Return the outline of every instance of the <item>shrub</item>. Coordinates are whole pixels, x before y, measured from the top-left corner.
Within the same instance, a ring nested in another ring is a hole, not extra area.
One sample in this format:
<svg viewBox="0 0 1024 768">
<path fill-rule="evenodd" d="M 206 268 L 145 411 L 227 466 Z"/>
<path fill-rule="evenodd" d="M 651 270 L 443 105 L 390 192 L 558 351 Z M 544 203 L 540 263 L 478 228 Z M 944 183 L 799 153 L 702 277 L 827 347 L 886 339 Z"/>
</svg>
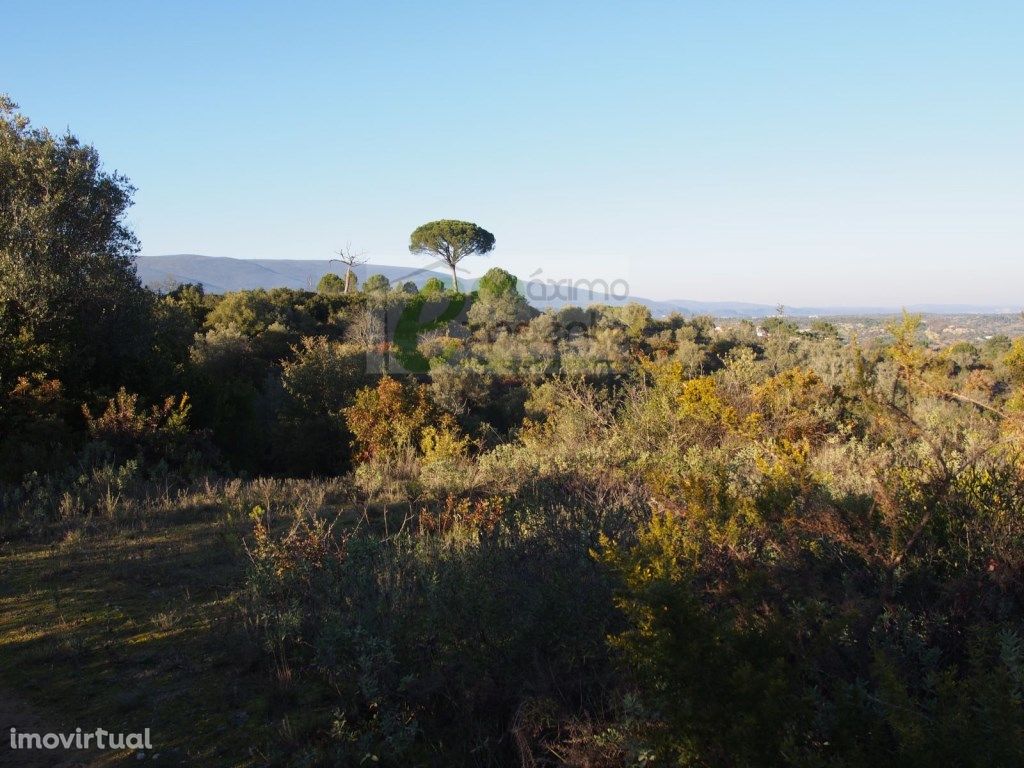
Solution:
<svg viewBox="0 0 1024 768">
<path fill-rule="evenodd" d="M 167 397 L 160 405 L 152 405 L 148 410 L 139 407 L 139 396 L 122 388 L 110 399 L 101 415 L 94 417 L 87 405 L 82 408 L 90 437 L 111 450 L 116 461 L 136 458 L 149 465 L 162 461 L 180 470 L 193 471 L 210 463 L 212 457 L 201 433 L 191 433 L 188 424 L 191 407 L 187 393 L 177 397 Z"/>
<path fill-rule="evenodd" d="M 603 636 L 614 620 L 606 578 L 587 554 L 598 532 L 581 526 L 578 518 L 566 509 L 510 508 L 499 500 L 449 501 L 429 520 L 421 518 L 422 534 L 406 530 L 389 538 L 360 534 L 325 539 L 331 527 L 317 518 L 300 518 L 282 535 L 272 536 L 262 514 L 256 513 L 245 613 L 279 665 L 283 659 L 302 685 L 319 687 L 330 702 L 328 716 L 320 716 L 319 735 L 302 759 L 345 765 L 365 759 L 382 764 L 470 765 L 478 762 L 505 764 L 533 758 L 505 736 L 533 701 L 562 718 L 589 709 L 601 711 L 609 672 Z"/>
<path fill-rule="evenodd" d="M 206 317 L 207 328 L 218 330 L 233 328 L 245 336 L 254 337 L 266 330 L 277 318 L 278 313 L 267 291 L 260 289 L 249 291 L 241 291 L 226 294 Z"/>
<path fill-rule="evenodd" d="M 380 379 L 376 387 L 365 387 L 357 391 L 353 405 L 344 409 L 344 415 L 360 460 L 364 461 L 393 459 L 418 445 L 422 431 L 428 425 L 431 410 L 425 387 L 402 383 L 395 379 L 385 376 Z"/>
</svg>

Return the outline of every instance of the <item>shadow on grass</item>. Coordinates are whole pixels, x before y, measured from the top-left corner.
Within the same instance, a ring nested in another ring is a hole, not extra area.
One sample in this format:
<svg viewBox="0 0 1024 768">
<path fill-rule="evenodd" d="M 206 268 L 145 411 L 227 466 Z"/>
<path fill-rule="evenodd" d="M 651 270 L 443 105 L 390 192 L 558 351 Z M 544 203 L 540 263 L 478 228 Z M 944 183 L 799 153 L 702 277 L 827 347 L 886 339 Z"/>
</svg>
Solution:
<svg viewBox="0 0 1024 768">
<path fill-rule="evenodd" d="M 257 726 L 271 715 L 266 703 L 266 676 L 257 670 L 258 651 L 240 624 L 235 606 L 244 571 L 238 524 L 225 524 L 225 511 L 209 505 L 175 510 L 125 526 L 108 520 L 96 530 L 59 544 L 14 546 L 0 557 L 0 681 L 7 688 L 47 712 L 47 719 L 64 727 L 132 732 L 150 727 L 155 751 L 163 764 L 254 765 L 264 739 Z M 97 766 L 136 762 L 134 753 L 106 753 L 88 764 Z"/>
</svg>

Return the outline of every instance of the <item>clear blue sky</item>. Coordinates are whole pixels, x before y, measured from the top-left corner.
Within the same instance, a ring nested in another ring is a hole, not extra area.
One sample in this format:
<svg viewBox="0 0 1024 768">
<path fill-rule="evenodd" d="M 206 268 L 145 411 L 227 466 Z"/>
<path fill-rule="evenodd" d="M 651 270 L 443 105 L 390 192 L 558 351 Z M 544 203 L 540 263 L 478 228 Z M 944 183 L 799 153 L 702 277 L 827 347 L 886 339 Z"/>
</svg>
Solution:
<svg viewBox="0 0 1024 768">
<path fill-rule="evenodd" d="M 38 125 L 70 130 L 97 146 L 108 165 L 129 175 L 139 189 L 131 217 L 147 255 L 186 252 L 235 257 L 325 258 L 348 239 L 380 263 L 416 264 L 406 250 L 410 230 L 442 216 L 476 221 L 497 235 L 493 256 L 466 262 L 475 275 L 497 263 L 525 276 L 628 278 L 634 294 L 656 298 L 729 299 L 791 304 L 895 304 L 931 301 L 1000 304 L 1024 302 L 1024 2 L 871 0 L 644 2 L 426 2 L 274 3 L 154 2 L 42 3 L 6 0 L 0 85 Z"/>
</svg>

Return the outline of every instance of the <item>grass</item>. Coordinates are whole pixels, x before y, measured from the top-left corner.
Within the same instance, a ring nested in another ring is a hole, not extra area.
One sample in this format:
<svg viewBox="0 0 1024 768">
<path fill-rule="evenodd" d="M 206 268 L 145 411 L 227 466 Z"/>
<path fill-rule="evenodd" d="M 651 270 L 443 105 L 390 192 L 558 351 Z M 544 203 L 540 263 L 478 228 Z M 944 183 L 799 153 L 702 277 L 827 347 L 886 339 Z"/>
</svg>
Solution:
<svg viewBox="0 0 1024 768">
<path fill-rule="evenodd" d="M 273 736 L 295 728 L 294 692 L 284 692 L 260 662 L 261 650 L 246 632 L 237 607 L 246 560 L 242 539 L 248 524 L 243 511 L 251 499 L 233 498 L 222 489 L 165 498 L 126 518 L 94 518 L 48 536 L 54 541 L 5 542 L 0 549 L 0 688 L 30 703 L 47 721 L 66 730 L 102 728 L 133 733 L 149 726 L 160 763 L 239 767 L 266 764 Z M 128 751 L 96 755 L 89 766 L 137 765 L 135 753 Z M 276 485 L 268 483 L 252 496 L 303 494 L 302 484 Z M 323 499 L 322 485 L 313 492 Z"/>
</svg>

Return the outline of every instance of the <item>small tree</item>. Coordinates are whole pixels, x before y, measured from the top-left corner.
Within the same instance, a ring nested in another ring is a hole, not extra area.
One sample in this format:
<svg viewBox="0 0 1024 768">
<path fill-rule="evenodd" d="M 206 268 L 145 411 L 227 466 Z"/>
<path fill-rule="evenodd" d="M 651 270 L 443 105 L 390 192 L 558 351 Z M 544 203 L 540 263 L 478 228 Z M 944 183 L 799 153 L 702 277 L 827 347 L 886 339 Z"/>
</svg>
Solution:
<svg viewBox="0 0 1024 768">
<path fill-rule="evenodd" d="M 290 400 L 289 406 L 297 413 L 306 418 L 324 418 L 337 419 L 341 424 L 341 411 L 357 388 L 364 371 L 363 351 L 357 345 L 340 343 L 323 336 L 302 338 L 299 344 L 292 347 L 292 358 L 281 360 L 281 383 Z"/>
<path fill-rule="evenodd" d="M 430 277 L 423 285 L 420 292 L 425 295 L 431 297 L 437 297 L 444 293 L 445 289 L 444 283 L 438 277 Z"/>
<path fill-rule="evenodd" d="M 225 329 L 231 327 L 249 337 L 255 337 L 262 333 L 279 317 L 266 289 L 255 289 L 250 291 L 240 291 L 227 293 L 206 317 L 206 326 L 212 329 Z"/>
<path fill-rule="evenodd" d="M 390 281 L 384 274 L 375 274 L 368 277 L 364 284 L 364 291 L 367 293 L 378 293 L 387 292 L 390 288 Z"/>
<path fill-rule="evenodd" d="M 345 425 L 342 410 L 350 401 L 363 379 L 365 368 L 365 351 L 354 345 L 341 343 L 319 336 L 302 338 L 299 344 L 292 347 L 292 356 L 281 361 L 281 382 L 285 395 L 284 406 L 279 414 L 278 433 L 282 454 L 291 470 L 306 473 L 329 473 L 338 469 L 345 459 Z"/>
<path fill-rule="evenodd" d="M 438 257 L 450 267 L 452 273 L 454 290 L 459 291 L 456 266 L 464 257 L 473 254 L 483 255 L 493 250 L 495 243 L 495 236 L 474 223 L 455 220 L 439 220 L 422 225 L 411 234 L 409 250 L 415 254 L 428 254 Z"/>
<path fill-rule="evenodd" d="M 638 340 L 643 338 L 645 331 L 651 324 L 652 316 L 649 308 L 636 302 L 631 302 L 617 309 L 616 314 L 620 322 L 625 326 L 630 337 Z"/>
<path fill-rule="evenodd" d="M 356 392 L 354 403 L 343 411 L 348 428 L 354 437 L 353 442 L 360 460 L 397 460 L 408 451 L 414 450 L 421 438 L 423 429 L 431 422 L 431 405 L 427 388 L 408 381 L 404 382 L 388 377 L 382 377 L 375 387 L 364 387 Z"/>
<path fill-rule="evenodd" d="M 496 267 L 487 271 L 480 280 L 477 287 L 480 298 L 496 298 L 500 296 L 511 294 L 518 294 L 517 287 L 517 278 L 506 270 Z"/>
<path fill-rule="evenodd" d="M 356 279 L 353 273 L 353 268 L 365 264 L 368 260 L 365 255 L 365 252 L 355 252 L 352 250 L 351 243 L 347 243 L 345 247 L 336 252 L 339 258 L 330 261 L 338 261 L 346 265 L 346 271 L 344 281 L 342 287 L 342 293 L 349 293 L 350 287 L 354 290 L 356 283 Z"/>
<path fill-rule="evenodd" d="M 467 313 L 467 319 L 471 327 L 475 329 L 485 329 L 491 336 L 501 328 L 513 334 L 530 320 L 531 311 L 524 298 L 515 292 L 507 292 L 496 295 L 481 296 L 472 305 Z"/>
<path fill-rule="evenodd" d="M 332 273 L 327 273 L 322 276 L 317 286 L 317 293 L 328 295 L 335 295 L 343 293 L 347 293 L 347 286 L 345 281 L 339 275 Z"/>
</svg>

